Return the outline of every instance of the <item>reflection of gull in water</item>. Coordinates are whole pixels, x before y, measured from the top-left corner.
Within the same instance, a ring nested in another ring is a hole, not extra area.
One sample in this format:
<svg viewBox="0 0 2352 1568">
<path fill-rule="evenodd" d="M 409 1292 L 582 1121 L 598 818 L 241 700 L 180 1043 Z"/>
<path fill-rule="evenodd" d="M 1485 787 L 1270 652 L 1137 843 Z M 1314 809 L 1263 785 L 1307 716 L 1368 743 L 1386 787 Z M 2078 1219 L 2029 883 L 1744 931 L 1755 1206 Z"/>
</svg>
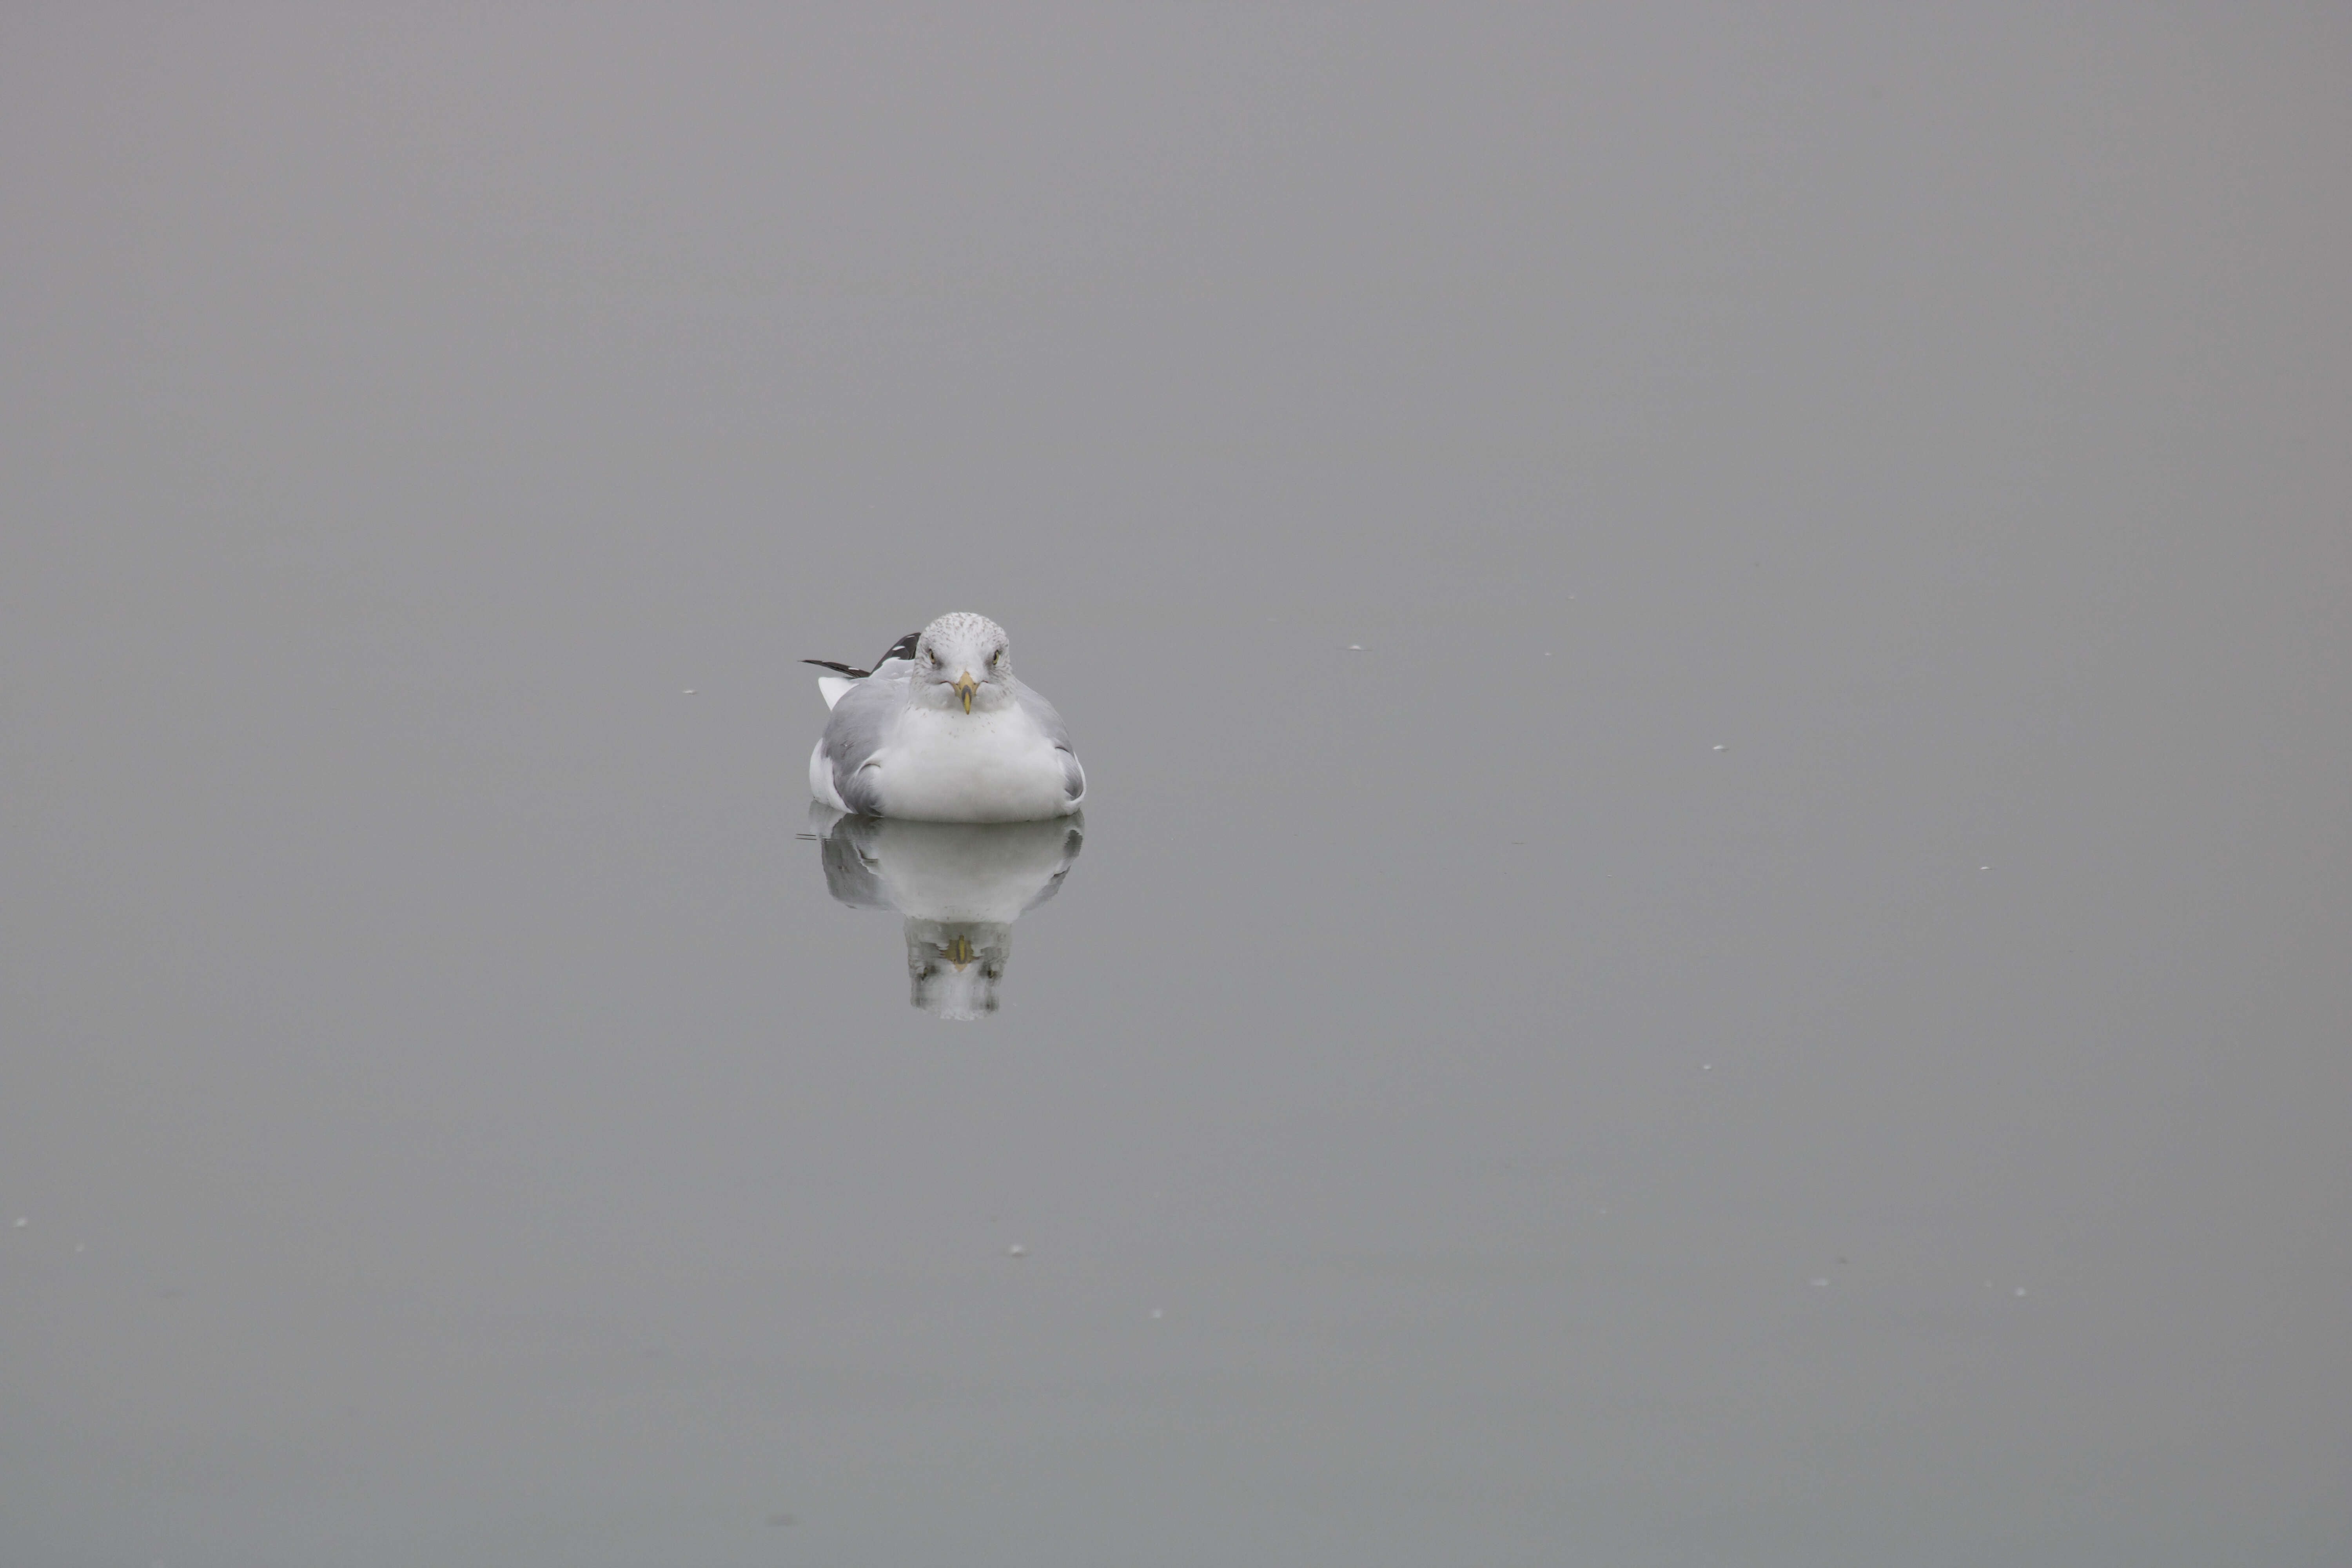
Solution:
<svg viewBox="0 0 2352 1568">
<path fill-rule="evenodd" d="M 944 1018 L 971 1019 L 998 1009 L 997 987 L 1009 956 L 1010 926 L 1021 914 L 1055 894 L 1071 869 L 1083 841 L 1083 816 L 1007 824 L 952 824 L 847 816 L 813 805 L 810 824 L 819 834 L 827 888 L 836 900 L 853 907 L 897 910 L 904 915 L 912 1005 Z"/>
</svg>

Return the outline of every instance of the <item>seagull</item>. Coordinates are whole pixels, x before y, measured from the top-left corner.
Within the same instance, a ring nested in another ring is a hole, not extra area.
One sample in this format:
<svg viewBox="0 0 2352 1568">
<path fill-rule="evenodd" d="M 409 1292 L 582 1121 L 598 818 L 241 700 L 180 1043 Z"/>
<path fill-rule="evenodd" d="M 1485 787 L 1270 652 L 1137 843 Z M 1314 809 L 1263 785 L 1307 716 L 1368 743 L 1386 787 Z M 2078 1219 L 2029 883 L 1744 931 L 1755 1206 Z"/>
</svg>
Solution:
<svg viewBox="0 0 2352 1568">
<path fill-rule="evenodd" d="M 857 816 L 951 822 L 1038 821 L 1074 814 L 1086 795 L 1086 779 L 1061 718 L 1050 703 L 1012 674 L 1008 635 L 994 621 L 975 613 L 954 612 L 897 641 L 871 670 L 827 660 L 803 660 L 835 672 L 817 679 L 832 715 L 810 759 L 810 793 L 823 805 Z"/>
</svg>

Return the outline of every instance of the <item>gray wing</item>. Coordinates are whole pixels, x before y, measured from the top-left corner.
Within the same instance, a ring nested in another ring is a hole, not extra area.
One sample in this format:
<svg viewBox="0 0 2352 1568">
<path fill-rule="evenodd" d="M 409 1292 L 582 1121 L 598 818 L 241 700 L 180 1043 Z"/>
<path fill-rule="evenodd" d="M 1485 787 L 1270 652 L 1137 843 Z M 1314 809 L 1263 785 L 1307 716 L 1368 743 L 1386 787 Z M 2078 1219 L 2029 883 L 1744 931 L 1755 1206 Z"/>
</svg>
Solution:
<svg viewBox="0 0 2352 1568">
<path fill-rule="evenodd" d="M 1066 800 L 1075 803 L 1082 800 L 1086 790 L 1085 774 L 1073 748 L 1066 724 L 1051 703 L 1016 678 L 1008 682 L 1019 705 L 1034 720 L 1061 756 Z"/>
<path fill-rule="evenodd" d="M 877 676 L 853 684 L 832 709 L 823 739 L 835 790 L 846 810 L 864 817 L 882 815 L 874 774 L 864 770 L 885 742 L 893 721 L 905 703 L 905 679 L 893 679 Z"/>
</svg>

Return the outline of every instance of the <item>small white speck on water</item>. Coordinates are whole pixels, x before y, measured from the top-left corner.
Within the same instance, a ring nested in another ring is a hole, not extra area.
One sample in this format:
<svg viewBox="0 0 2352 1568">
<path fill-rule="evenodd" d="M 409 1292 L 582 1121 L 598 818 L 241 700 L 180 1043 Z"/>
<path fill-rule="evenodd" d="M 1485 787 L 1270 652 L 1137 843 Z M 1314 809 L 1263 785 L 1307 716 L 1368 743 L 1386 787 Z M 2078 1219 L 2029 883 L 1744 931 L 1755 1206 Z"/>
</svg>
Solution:
<svg viewBox="0 0 2352 1568">
<path fill-rule="evenodd" d="M 1714 1064 L 1710 1063 L 1706 1063 L 1702 1065 L 1702 1071 L 1712 1071 Z"/>
<path fill-rule="evenodd" d="M 1727 750 L 1726 744 L 1715 744 L 1712 749 L 1717 752 L 1721 752 Z"/>
<path fill-rule="evenodd" d="M 697 689 L 684 689 L 682 694 L 690 696 L 697 694 Z"/>
<path fill-rule="evenodd" d="M 19 1216 L 13 1221 L 15 1228 L 26 1228 L 30 1223 L 27 1216 Z"/>
<path fill-rule="evenodd" d="M 1810 1282 L 1814 1289 L 1827 1289 L 1832 1281 L 1826 1278 L 1815 1278 Z"/>
<path fill-rule="evenodd" d="M 1026 1258 L 1028 1251 L 1027 1247 L 1021 1244 L 1016 1243 L 1009 1246 L 1006 1250 L 1007 1258 Z"/>
<path fill-rule="evenodd" d="M 1980 872 L 1989 872 L 1990 868 L 1989 865 L 1980 865 L 1979 868 Z"/>
<path fill-rule="evenodd" d="M 1347 651 L 1365 651 L 1363 646 L 1359 644 L 1350 644 L 1347 646 Z"/>
<path fill-rule="evenodd" d="M 81 1253 L 86 1251 L 86 1247 L 84 1244 L 77 1243 L 73 1250 L 77 1253 Z"/>
<path fill-rule="evenodd" d="M 1163 1318 L 1164 1313 L 1162 1309 L 1155 1307 L 1150 1310 L 1149 1315 L 1151 1320 L 1160 1320 Z"/>
<path fill-rule="evenodd" d="M 2013 1294 L 2015 1298 L 2022 1298 L 2027 1296 L 2028 1292 L 2027 1289 L 2023 1287 L 2019 1287 L 2014 1289 Z"/>
</svg>

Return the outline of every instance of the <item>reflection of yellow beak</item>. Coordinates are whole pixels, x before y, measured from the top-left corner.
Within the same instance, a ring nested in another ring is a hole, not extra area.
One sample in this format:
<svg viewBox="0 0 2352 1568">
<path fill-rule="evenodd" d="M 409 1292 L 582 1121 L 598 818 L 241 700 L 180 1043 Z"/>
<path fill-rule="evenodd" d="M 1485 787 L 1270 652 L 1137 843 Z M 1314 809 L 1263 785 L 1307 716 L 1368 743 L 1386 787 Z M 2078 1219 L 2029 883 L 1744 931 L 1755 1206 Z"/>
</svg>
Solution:
<svg viewBox="0 0 2352 1568">
<path fill-rule="evenodd" d="M 959 679 L 952 684 L 954 689 L 961 697 L 963 710 L 967 713 L 971 712 L 971 702 L 979 682 L 966 670 L 961 673 Z"/>
<path fill-rule="evenodd" d="M 951 940 L 943 951 L 943 955 L 960 972 L 976 958 L 976 952 L 967 935 L 959 934 Z"/>
</svg>

